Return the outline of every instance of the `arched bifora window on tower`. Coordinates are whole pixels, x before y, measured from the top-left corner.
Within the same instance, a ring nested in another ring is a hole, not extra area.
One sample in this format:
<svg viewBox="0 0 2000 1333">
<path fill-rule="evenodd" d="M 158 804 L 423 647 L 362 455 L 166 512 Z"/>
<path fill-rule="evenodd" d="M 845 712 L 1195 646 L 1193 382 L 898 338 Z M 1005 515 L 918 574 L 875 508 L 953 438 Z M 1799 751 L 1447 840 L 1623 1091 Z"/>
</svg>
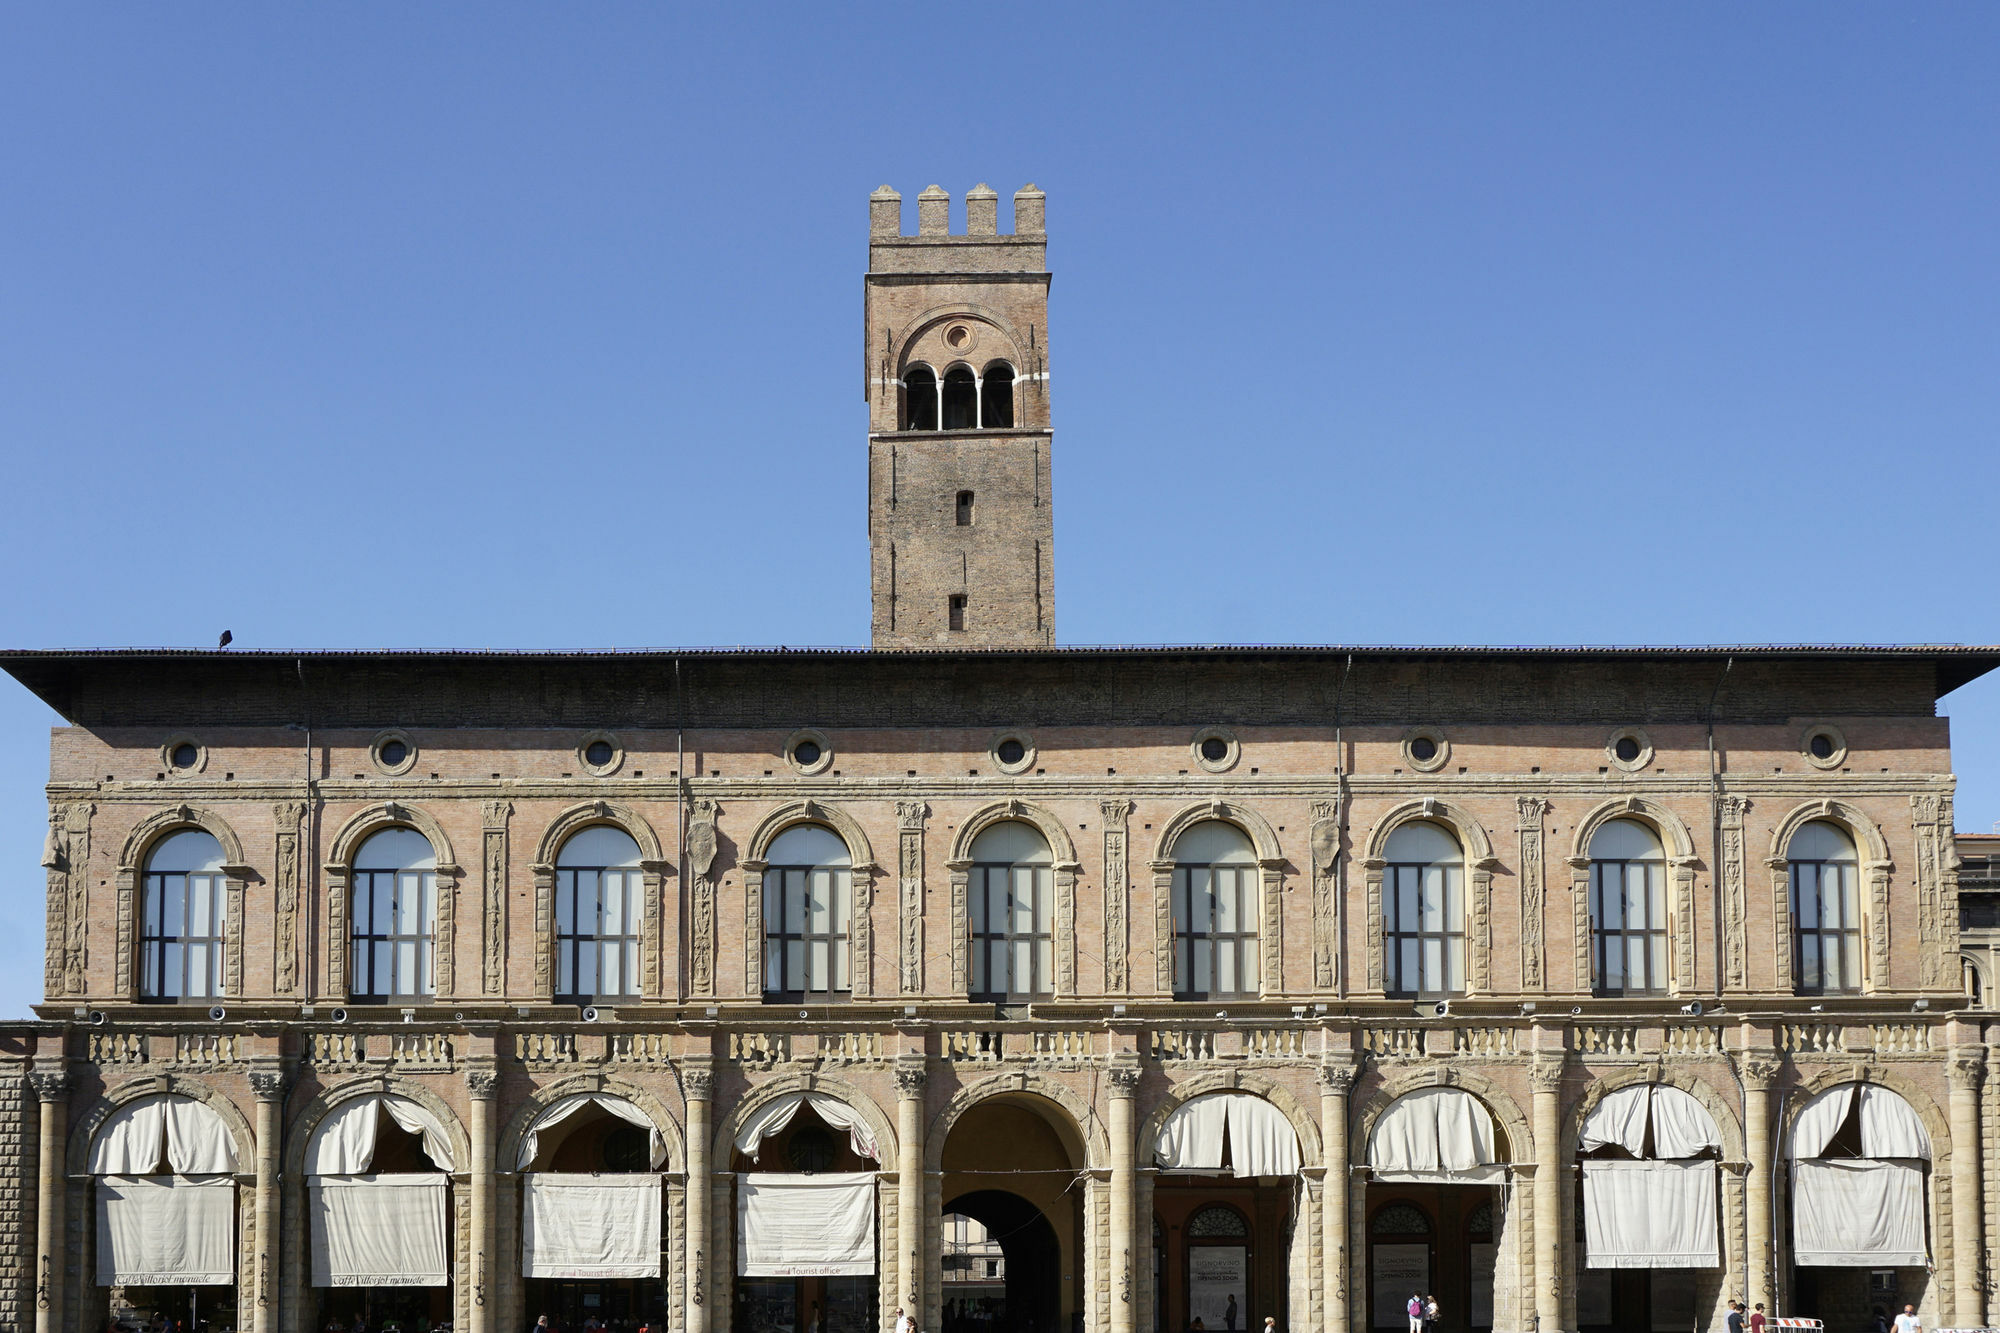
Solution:
<svg viewBox="0 0 2000 1333">
<path fill-rule="evenodd" d="M 352 891 L 351 994 L 356 999 L 414 998 L 435 993 L 436 856 L 430 842 L 420 833 L 410 828 L 389 828 L 370 836 L 355 856 Z"/>
<path fill-rule="evenodd" d="M 1592 969 L 1596 994 L 1663 994 L 1668 988 L 1668 928 L 1664 854 L 1658 837 L 1649 827 L 1635 821 L 1622 819 L 1607 822 L 1594 833 L 1589 844 Z"/>
<path fill-rule="evenodd" d="M 1799 993 L 1858 993 L 1862 986 L 1861 920 L 1858 885 L 1858 863 L 1854 843 L 1845 830 L 1829 822 L 1817 821 L 1803 825 L 1791 838 L 1787 851 L 1794 930 L 1794 976 Z"/>
<path fill-rule="evenodd" d="M 782 832 L 767 849 L 763 888 L 765 943 L 765 988 L 767 996 L 792 1000 L 845 998 L 850 992 L 849 943 L 852 896 L 851 856 L 845 842 L 825 826 L 799 824 Z"/>
<path fill-rule="evenodd" d="M 975 430 L 979 424 L 979 406 L 977 384 L 974 372 L 969 366 L 961 364 L 947 368 L 943 379 L 942 402 L 942 429 L 947 430 Z"/>
<path fill-rule="evenodd" d="M 1232 998 L 1256 994 L 1258 976 L 1257 901 L 1259 878 L 1256 856 L 1247 836 L 1233 824 L 1212 819 L 1190 827 L 1174 845 L 1173 902 L 1175 993 L 1180 998 Z"/>
<path fill-rule="evenodd" d="M 982 374 L 980 386 L 980 427 L 986 429 L 998 429 L 1011 428 L 1014 424 L 1014 404 L 1013 399 L 1014 371 L 1007 363 L 996 361 L 988 365 Z"/>
<path fill-rule="evenodd" d="M 930 366 L 920 364 L 909 367 L 902 378 L 902 406 L 900 428 L 907 431 L 934 431 L 939 428 L 938 399 L 938 380 Z"/>
<path fill-rule="evenodd" d="M 225 885 L 223 848 L 215 837 L 201 829 L 184 829 L 166 837 L 150 851 L 144 876 L 141 933 L 141 994 L 146 999 L 173 1000 L 215 996 L 222 992 Z"/>
<path fill-rule="evenodd" d="M 1046 839 L 1032 825 L 1010 820 L 985 829 L 973 840 L 968 890 L 971 936 L 970 991 L 978 998 L 994 1000 L 1030 1000 L 1053 995 L 1052 877 L 1053 857 Z"/>
<path fill-rule="evenodd" d="M 583 1001 L 639 995 L 640 983 L 640 939 L 643 910 L 643 879 L 640 847 L 628 833 L 614 826 L 600 825 L 581 830 L 565 842 L 557 856 L 555 897 L 557 966 L 556 995 L 564 1001 Z"/>
<path fill-rule="evenodd" d="M 1386 988 L 1390 994 L 1423 997 L 1457 995 L 1465 990 L 1466 938 L 1462 851 L 1455 836 L 1439 824 L 1413 820 L 1392 832 L 1384 849 L 1383 903 Z"/>
</svg>

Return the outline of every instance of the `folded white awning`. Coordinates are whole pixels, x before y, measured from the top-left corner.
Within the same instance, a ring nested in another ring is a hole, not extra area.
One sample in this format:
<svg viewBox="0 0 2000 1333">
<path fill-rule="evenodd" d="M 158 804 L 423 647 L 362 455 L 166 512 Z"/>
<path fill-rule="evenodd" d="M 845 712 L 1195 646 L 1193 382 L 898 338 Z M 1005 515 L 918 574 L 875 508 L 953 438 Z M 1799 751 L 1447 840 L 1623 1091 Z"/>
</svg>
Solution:
<svg viewBox="0 0 2000 1333">
<path fill-rule="evenodd" d="M 1280 1110 L 1263 1098 L 1242 1091 L 1197 1095 L 1171 1112 L 1156 1139 L 1155 1156 L 1161 1171 L 1220 1172 L 1224 1153 L 1224 1133 L 1227 1129 L 1231 1174 L 1238 1177 L 1295 1176 L 1300 1168 L 1300 1152 L 1296 1132 Z"/>
<path fill-rule="evenodd" d="M 1918 1267 L 1927 1265 L 1924 1219 L 1924 1172 L 1915 1162 L 1854 1159 L 1821 1159 L 1795 1161 L 1793 1184 L 1794 1262 L 1802 1266 L 1866 1267 Z"/>
<path fill-rule="evenodd" d="M 661 1231 L 661 1179 L 658 1175 L 616 1174 L 529 1173 L 523 1177 L 522 1265 L 527 1278 L 583 1279 L 660 1277 Z"/>
<path fill-rule="evenodd" d="M 137 1177 L 110 1175 L 99 1180 L 96 1199 L 97 1285 L 229 1285 L 235 1282 L 235 1183 L 226 1176 L 191 1178 L 167 1176 Z"/>
<path fill-rule="evenodd" d="M 649 1164 L 652 1170 L 659 1170 L 666 1160 L 666 1140 L 661 1130 L 646 1113 L 628 1100 L 611 1094 L 598 1092 L 579 1094 L 556 1101 L 542 1111 L 522 1137 L 517 1162 L 517 1170 L 525 1171 L 533 1164 L 539 1149 L 539 1133 L 558 1124 L 588 1107 L 597 1107 L 626 1122 L 647 1130 L 649 1134 Z"/>
<path fill-rule="evenodd" d="M 1675 1161 L 1591 1160 L 1583 1162 L 1587 1268 L 1712 1268 L 1719 1267 L 1717 1163 L 1710 1159 Z"/>
<path fill-rule="evenodd" d="M 187 1176 L 234 1173 L 238 1168 L 234 1136 L 217 1111 L 205 1103 L 183 1095 L 162 1094 L 140 1098 L 117 1109 L 100 1127 L 91 1144 L 88 1171 L 98 1175 L 149 1176 L 160 1171 L 163 1157 L 170 1172 Z"/>
<path fill-rule="evenodd" d="M 738 1176 L 738 1274 L 742 1276 L 805 1276 L 872 1275 L 875 1271 L 875 1176 L 871 1173 L 831 1174 L 748 1173 Z"/>
<path fill-rule="evenodd" d="M 421 1137 L 426 1156 L 442 1171 L 456 1171 L 451 1141 L 441 1121 L 427 1108 L 408 1098 L 389 1093 L 375 1093 L 344 1102 L 323 1120 L 315 1130 L 306 1154 L 306 1173 L 313 1175 L 361 1175 L 369 1172 L 373 1165 L 380 1114 L 386 1113 L 404 1131 Z"/>
<path fill-rule="evenodd" d="M 762 1140 L 782 1130 L 803 1106 L 807 1106 L 831 1127 L 847 1131 L 852 1149 L 859 1157 L 881 1161 L 878 1145 L 858 1110 L 839 1099 L 823 1093 L 805 1091 L 787 1094 L 774 1100 L 750 1116 L 734 1139 L 734 1148 L 754 1160 L 758 1158 Z"/>
<path fill-rule="evenodd" d="M 446 1235 L 447 1177 L 439 1174 L 398 1174 L 309 1177 L 312 1284 L 317 1287 L 368 1286 L 445 1286 L 449 1281 Z"/>
<path fill-rule="evenodd" d="M 1653 1132 L 1654 1156 L 1662 1159 L 1692 1157 L 1708 1147 L 1720 1147 L 1720 1136 L 1712 1116 L 1689 1092 L 1670 1085 L 1637 1084 L 1616 1090 L 1604 1096 L 1584 1119 L 1580 1139 L 1583 1152 L 1609 1146 L 1620 1146 L 1637 1158 L 1643 1155 L 1649 1121 Z"/>
<path fill-rule="evenodd" d="M 1377 1180 L 1446 1183 L 1486 1183 L 1504 1179 L 1505 1167 L 1496 1162 L 1492 1115 L 1478 1099 L 1458 1088 L 1423 1088 L 1397 1099 L 1379 1119 L 1368 1142 L 1368 1162 Z"/>
</svg>

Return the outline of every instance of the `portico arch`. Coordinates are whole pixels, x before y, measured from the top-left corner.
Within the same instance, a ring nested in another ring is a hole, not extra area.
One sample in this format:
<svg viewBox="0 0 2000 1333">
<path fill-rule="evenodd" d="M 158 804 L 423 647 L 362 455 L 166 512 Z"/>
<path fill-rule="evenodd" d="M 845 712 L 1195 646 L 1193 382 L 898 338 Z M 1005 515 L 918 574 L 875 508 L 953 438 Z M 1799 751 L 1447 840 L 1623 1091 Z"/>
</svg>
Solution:
<svg viewBox="0 0 2000 1333">
<path fill-rule="evenodd" d="M 655 1094 L 632 1082 L 592 1071 L 565 1078 L 537 1089 L 513 1112 L 499 1132 L 496 1159 L 506 1169 L 518 1160 L 522 1140 L 539 1117 L 552 1106 L 571 1097 L 591 1093 L 605 1093 L 627 1101 L 645 1113 L 662 1136 L 667 1155 L 659 1170 L 670 1173 L 685 1171 L 686 1147 L 683 1125 Z"/>
</svg>

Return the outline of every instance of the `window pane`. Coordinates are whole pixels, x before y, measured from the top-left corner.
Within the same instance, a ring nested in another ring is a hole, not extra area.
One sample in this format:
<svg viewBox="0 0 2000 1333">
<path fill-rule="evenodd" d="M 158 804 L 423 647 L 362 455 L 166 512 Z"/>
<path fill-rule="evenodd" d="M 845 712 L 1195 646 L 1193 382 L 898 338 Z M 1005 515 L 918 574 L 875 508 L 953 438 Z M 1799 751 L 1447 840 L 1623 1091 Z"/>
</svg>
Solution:
<svg viewBox="0 0 2000 1333">
<path fill-rule="evenodd" d="M 1045 935 L 1036 946 L 1036 969 L 1033 980 L 1033 987 L 1038 994 L 1053 991 L 1053 949 L 1052 940 Z"/>
<path fill-rule="evenodd" d="M 1445 928 L 1444 873 L 1441 867 L 1427 866 L 1423 868 L 1420 914 L 1421 928 L 1427 932 L 1440 932 Z"/>
<path fill-rule="evenodd" d="M 1191 993 L 1207 993 L 1211 988 L 1213 972 L 1213 945 L 1210 937 L 1202 936 L 1192 940 L 1193 954 L 1193 969 L 1190 989 Z"/>
<path fill-rule="evenodd" d="M 187 890 L 187 877 L 182 875 L 165 877 L 165 892 L 163 932 L 166 937 L 177 938 L 185 933 L 185 897 Z"/>
<path fill-rule="evenodd" d="M 846 934 L 852 916 L 851 899 L 851 873 L 844 870 L 837 870 L 830 873 L 832 916 L 832 931 L 836 934 Z"/>
<path fill-rule="evenodd" d="M 1422 966 L 1420 989 L 1424 991 L 1436 991 L 1444 988 L 1443 956 L 1443 939 L 1433 937 L 1422 940 Z"/>
<path fill-rule="evenodd" d="M 598 946 L 597 951 L 600 957 L 600 983 L 597 994 L 618 995 L 624 990 L 622 965 L 623 959 L 621 946 L 613 943 Z"/>
<path fill-rule="evenodd" d="M 1856 899 L 1856 883 L 1853 868 L 1847 866 L 1827 867 L 1836 888 L 1835 896 L 1839 906 L 1839 922 L 1843 927 L 1852 928 L 1859 924 Z"/>
<path fill-rule="evenodd" d="M 1603 938 L 1603 989 L 1614 991 L 1623 989 L 1625 984 L 1623 960 L 1624 939 L 1621 935 L 1609 935 Z"/>
<path fill-rule="evenodd" d="M 1418 943 L 1415 938 L 1406 937 L 1402 940 L 1399 952 L 1399 969 L 1396 989 L 1403 991 L 1414 991 L 1418 989 L 1420 981 L 1420 975 L 1418 967 Z"/>
<path fill-rule="evenodd" d="M 575 993 L 581 995 L 594 995 L 598 993 L 599 981 L 599 952 L 597 948 L 584 945 L 577 949 L 577 988 Z"/>
<path fill-rule="evenodd" d="M 815 869 L 808 874 L 808 928 L 813 934 L 825 935 L 831 927 L 830 873 L 823 869 Z"/>
<path fill-rule="evenodd" d="M 848 973 L 849 961 L 849 951 L 844 941 L 834 946 L 832 952 L 834 969 L 833 988 L 839 991 L 848 991 L 851 987 Z"/>
<path fill-rule="evenodd" d="M 639 945 L 636 941 L 628 941 L 621 946 L 624 960 L 623 975 L 624 979 L 623 994 L 635 996 L 640 993 Z"/>
<path fill-rule="evenodd" d="M 1190 900 L 1191 871 L 1179 867 L 1173 872 L 1171 894 L 1172 925 L 1175 932 L 1184 933 L 1189 930 L 1191 921 Z"/>
<path fill-rule="evenodd" d="M 368 933 L 385 933 L 393 929 L 394 916 L 393 911 L 394 873 L 385 872 L 369 875 L 371 905 L 367 928 Z"/>
<path fill-rule="evenodd" d="M 781 870 L 771 870 L 765 875 L 763 886 L 763 914 L 766 933 L 777 933 L 783 930 L 782 892 L 786 873 Z"/>
<path fill-rule="evenodd" d="M 767 936 L 764 955 L 764 986 L 767 990 L 778 991 L 785 989 L 783 973 L 782 942 L 776 938 Z"/>
<path fill-rule="evenodd" d="M 970 951 L 970 990 L 975 993 L 986 993 L 990 991 L 987 979 L 986 956 L 986 947 L 984 943 L 975 940 Z"/>
<path fill-rule="evenodd" d="M 1418 887 L 1418 870 L 1408 867 L 1399 867 L 1394 870 L 1396 881 L 1395 907 L 1396 913 L 1394 920 L 1396 928 L 1403 931 L 1415 929 L 1419 920 L 1417 895 Z"/>
<path fill-rule="evenodd" d="M 1800 937 L 1801 955 L 1800 984 L 1808 988 L 1820 988 L 1823 984 L 1820 965 L 1820 941 L 1817 934 L 1805 934 Z"/>
<path fill-rule="evenodd" d="M 602 909 L 603 914 L 601 933 L 609 937 L 626 933 L 626 915 L 625 908 L 628 891 L 628 877 L 625 872 L 608 871 L 605 875 Z"/>
<path fill-rule="evenodd" d="M 208 935 L 213 933 L 210 927 L 211 920 L 213 881 L 211 876 L 200 874 L 191 874 L 187 878 L 189 888 L 188 933 L 192 935 Z"/>
<path fill-rule="evenodd" d="M 1258 978 L 1259 974 L 1258 945 L 1256 938 L 1252 937 L 1243 941 L 1241 948 L 1241 989 L 1247 992 L 1253 992 L 1259 989 Z"/>
<path fill-rule="evenodd" d="M 1217 981 L 1216 988 L 1219 993 L 1230 993 L 1236 991 L 1238 986 L 1233 948 L 1225 943 L 1216 947 L 1215 956 L 1217 967 Z"/>
<path fill-rule="evenodd" d="M 1650 867 L 1647 872 L 1647 880 L 1650 911 L 1648 919 L 1653 930 L 1665 930 L 1667 926 L 1667 897 L 1662 873 L 1658 867 Z"/>
<path fill-rule="evenodd" d="M 1455 932 L 1464 930 L 1464 912 L 1462 900 L 1462 877 L 1458 867 L 1453 865 L 1442 867 L 1445 889 L 1444 915 L 1445 919 L 1444 929 Z"/>
<path fill-rule="evenodd" d="M 394 979 L 393 958 L 393 945 L 385 941 L 373 943 L 371 987 L 370 994 L 389 994 Z"/>
<path fill-rule="evenodd" d="M 418 943 L 418 983 L 417 992 L 421 994 L 430 994 L 435 992 L 433 945 L 427 936 Z"/>
<path fill-rule="evenodd" d="M 1024 939 L 1013 942 L 1012 973 L 1009 988 L 1011 992 L 1019 994 L 1031 993 L 1035 979 L 1033 970 L 1032 941 Z"/>
<path fill-rule="evenodd" d="M 1235 933 L 1242 929 L 1239 914 L 1239 878 L 1236 872 L 1227 870 L 1211 871 L 1215 890 L 1216 912 L 1216 931 L 1223 933 Z"/>
<path fill-rule="evenodd" d="M 169 946 L 165 952 L 164 979 L 161 994 L 168 997 L 177 997 L 185 994 L 184 984 L 182 951 L 179 947 Z"/>
<path fill-rule="evenodd" d="M 160 995 L 160 944 L 148 942 L 142 945 L 141 976 L 142 995 Z"/>
<path fill-rule="evenodd" d="M 807 983 L 806 956 L 806 945 L 802 939 L 788 939 L 785 945 L 786 955 L 786 980 L 785 989 L 796 991 L 806 989 Z"/>
<path fill-rule="evenodd" d="M 1032 934 L 1036 926 L 1036 871 L 1029 867 L 1020 867 L 1013 872 L 1012 887 L 1014 899 L 1013 931 L 1022 934 Z"/>
<path fill-rule="evenodd" d="M 157 937 L 160 933 L 162 885 L 162 876 L 147 876 L 145 880 L 144 897 L 142 912 L 143 923 L 142 934 Z"/>
<path fill-rule="evenodd" d="M 1190 972 L 1192 961 L 1192 942 L 1184 938 L 1175 942 L 1175 992 L 1183 994 L 1191 993 Z"/>
<path fill-rule="evenodd" d="M 1453 938 L 1448 942 L 1447 953 L 1447 970 L 1445 980 L 1445 989 L 1454 993 L 1462 992 L 1465 988 L 1465 941 L 1461 938 Z"/>
<path fill-rule="evenodd" d="M 830 967 L 827 942 L 823 939 L 817 939 L 811 942 L 810 951 L 810 969 L 807 989 L 815 991 L 824 991 L 830 989 Z"/>
<path fill-rule="evenodd" d="M 1616 865 L 1607 863 L 1596 867 L 1599 880 L 1598 906 L 1600 913 L 1599 927 L 1608 930 L 1621 930 L 1623 923 L 1623 897 L 1622 878 Z"/>
<path fill-rule="evenodd" d="M 1843 942 L 1842 954 L 1843 968 L 1840 984 L 1844 989 L 1859 989 L 1862 979 L 1860 938 L 1858 932 L 1847 935 Z"/>
<path fill-rule="evenodd" d="M 1662 934 L 1656 934 L 1651 937 L 1649 945 L 1649 970 L 1644 984 L 1651 990 L 1665 989 L 1667 977 L 1667 938 Z"/>
<path fill-rule="evenodd" d="M 1803 929 L 1817 929 L 1820 917 L 1816 879 L 1811 866 L 1796 866 L 1793 871 L 1795 907 L 1798 913 L 1798 926 Z"/>
</svg>

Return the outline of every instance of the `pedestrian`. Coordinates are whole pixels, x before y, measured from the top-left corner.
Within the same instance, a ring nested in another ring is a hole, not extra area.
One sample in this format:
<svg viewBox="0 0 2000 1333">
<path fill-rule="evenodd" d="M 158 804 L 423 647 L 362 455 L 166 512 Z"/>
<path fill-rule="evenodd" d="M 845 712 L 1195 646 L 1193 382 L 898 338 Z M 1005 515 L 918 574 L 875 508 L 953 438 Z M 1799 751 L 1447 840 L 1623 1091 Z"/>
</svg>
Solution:
<svg viewBox="0 0 2000 1333">
<path fill-rule="evenodd" d="M 1742 1302 L 1732 1299 L 1728 1304 L 1728 1313 L 1726 1319 L 1726 1333 L 1745 1333 L 1744 1322 L 1744 1308 Z"/>
<path fill-rule="evenodd" d="M 916 1333 L 916 1324 L 913 1318 L 906 1314 L 903 1308 L 897 1307 L 894 1333 Z"/>
<path fill-rule="evenodd" d="M 1768 1322 L 1764 1313 L 1764 1303 L 1757 1303 L 1750 1319 L 1750 1333 L 1765 1333 Z"/>
<path fill-rule="evenodd" d="M 1425 1333 L 1435 1333 L 1439 1320 L 1439 1307 L 1434 1294 L 1426 1295 L 1424 1321 Z"/>
<path fill-rule="evenodd" d="M 1228 1296 L 1224 1314 L 1224 1325 L 1225 1333 L 1235 1333 L 1238 1311 L 1236 1299 L 1233 1293 Z"/>
<path fill-rule="evenodd" d="M 1425 1304 L 1421 1295 L 1413 1292 L 1405 1306 L 1409 1322 L 1408 1333 L 1424 1333 L 1424 1318 Z"/>
<path fill-rule="evenodd" d="M 1906 1304 L 1903 1313 L 1897 1316 L 1895 1323 L 1895 1333 L 1923 1333 L 1923 1326 L 1915 1311 L 1914 1305 Z"/>
<path fill-rule="evenodd" d="M 1275 1317 L 1267 1315 L 1264 1321 L 1263 1329 L 1263 1333 L 1278 1333 Z"/>
<path fill-rule="evenodd" d="M 811 1306 L 810 1315 L 807 1327 L 807 1333 L 821 1333 L 821 1322 L 820 1307 L 818 1302 L 813 1302 Z"/>
<path fill-rule="evenodd" d="M 539 1316 L 534 1327 L 534 1333 L 551 1333 L 551 1323 L 549 1315 L 545 1313 Z"/>
</svg>

